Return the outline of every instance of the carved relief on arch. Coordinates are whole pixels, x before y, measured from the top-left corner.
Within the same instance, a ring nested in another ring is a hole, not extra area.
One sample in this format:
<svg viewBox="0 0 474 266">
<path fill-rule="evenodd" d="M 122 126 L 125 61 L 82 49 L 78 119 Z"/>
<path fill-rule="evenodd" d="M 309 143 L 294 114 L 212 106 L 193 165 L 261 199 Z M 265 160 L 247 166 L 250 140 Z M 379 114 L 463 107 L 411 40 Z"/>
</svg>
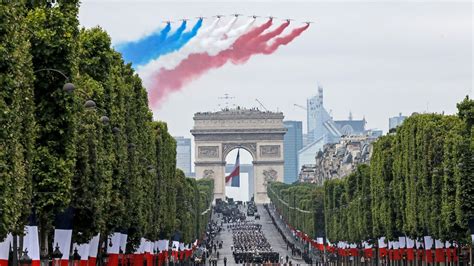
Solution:
<svg viewBox="0 0 474 266">
<path fill-rule="evenodd" d="M 198 146 L 198 157 L 201 158 L 219 158 L 219 152 L 218 154 L 219 147 L 217 146 Z"/>
<path fill-rule="evenodd" d="M 268 183 L 274 181 L 276 181 L 278 177 L 278 172 L 272 168 L 270 168 L 266 170 L 263 170 L 262 175 L 263 173 L 264 179 L 263 185 L 266 187 L 267 187 Z"/>
<path fill-rule="evenodd" d="M 207 169 L 203 171 L 203 178 L 207 178 L 211 179 L 214 178 L 214 171 L 210 169 Z"/>
<path fill-rule="evenodd" d="M 280 145 L 261 145 L 260 148 L 260 156 L 263 157 L 280 157 L 281 155 Z"/>
<path fill-rule="evenodd" d="M 241 148 L 245 149 L 250 152 L 253 157 L 256 158 L 257 150 L 257 144 L 255 143 L 223 143 L 222 146 L 223 151 L 222 152 L 224 159 L 230 151 L 236 148 Z"/>
</svg>

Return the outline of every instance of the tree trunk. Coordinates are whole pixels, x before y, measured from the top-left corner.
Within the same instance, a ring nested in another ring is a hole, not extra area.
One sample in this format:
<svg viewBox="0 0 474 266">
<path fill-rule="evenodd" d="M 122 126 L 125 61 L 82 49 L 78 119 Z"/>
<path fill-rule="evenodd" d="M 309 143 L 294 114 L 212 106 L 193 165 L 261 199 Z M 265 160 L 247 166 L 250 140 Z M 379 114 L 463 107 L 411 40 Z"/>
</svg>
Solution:
<svg viewBox="0 0 474 266">
<path fill-rule="evenodd" d="M 18 264 L 18 236 L 14 235 L 13 236 L 13 253 L 12 264 L 13 266 L 17 266 Z"/>
</svg>

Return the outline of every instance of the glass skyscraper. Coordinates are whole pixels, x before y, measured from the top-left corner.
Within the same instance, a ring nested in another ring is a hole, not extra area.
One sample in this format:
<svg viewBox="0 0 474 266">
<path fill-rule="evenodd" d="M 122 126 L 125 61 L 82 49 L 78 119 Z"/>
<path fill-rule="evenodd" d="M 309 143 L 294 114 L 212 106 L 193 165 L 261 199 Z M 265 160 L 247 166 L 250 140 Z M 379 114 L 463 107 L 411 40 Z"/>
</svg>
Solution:
<svg viewBox="0 0 474 266">
<path fill-rule="evenodd" d="M 289 184 L 294 182 L 298 180 L 298 175 L 299 171 L 298 166 L 298 152 L 303 146 L 302 123 L 301 121 L 284 121 L 284 125 L 287 131 L 284 137 L 284 182 Z"/>
<path fill-rule="evenodd" d="M 181 169 L 184 172 L 186 176 L 190 176 L 191 174 L 191 140 L 192 139 L 179 136 L 178 137 L 174 137 L 176 141 L 177 145 L 177 163 L 177 168 Z"/>
</svg>

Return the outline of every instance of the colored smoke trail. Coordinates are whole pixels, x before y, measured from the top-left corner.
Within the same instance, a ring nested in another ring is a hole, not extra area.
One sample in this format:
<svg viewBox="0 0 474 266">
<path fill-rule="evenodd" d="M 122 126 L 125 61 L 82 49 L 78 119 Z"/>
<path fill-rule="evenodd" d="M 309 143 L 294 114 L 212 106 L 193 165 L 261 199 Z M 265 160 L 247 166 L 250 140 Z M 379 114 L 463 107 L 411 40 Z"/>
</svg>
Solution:
<svg viewBox="0 0 474 266">
<path fill-rule="evenodd" d="M 242 64 L 246 62 L 253 55 L 261 53 L 266 49 L 266 43 L 271 39 L 279 35 L 289 26 L 290 22 L 285 22 L 275 29 L 267 33 L 261 35 L 253 39 L 244 45 L 246 47 L 241 47 L 235 50 L 233 54 L 231 55 L 230 59 L 233 64 Z"/>
<path fill-rule="evenodd" d="M 164 30 L 166 34 L 160 37 L 160 39 L 155 38 L 151 38 L 152 42 L 149 41 L 145 42 L 140 41 L 136 42 L 122 44 L 118 46 L 118 49 L 122 54 L 126 62 L 131 62 L 135 66 L 143 65 L 147 63 L 151 60 L 165 54 L 168 49 L 167 47 L 173 46 L 177 42 L 178 42 L 186 28 L 188 22 L 183 21 L 178 29 L 172 34 L 168 36 L 171 28 L 170 24 L 168 23 Z"/>
<path fill-rule="evenodd" d="M 309 28 L 309 24 L 306 25 L 306 26 L 294 29 L 293 29 L 291 33 L 285 36 L 276 38 L 274 42 L 263 51 L 264 54 L 270 54 L 274 52 L 278 49 L 279 46 L 288 44 L 294 39 L 304 32 L 305 30 Z"/>
<path fill-rule="evenodd" d="M 241 26 L 228 32 L 227 34 L 227 38 L 213 42 L 212 45 L 209 45 L 205 47 L 206 49 L 202 52 L 206 52 L 210 55 L 215 55 L 219 52 L 223 50 L 228 49 L 235 41 L 239 36 L 245 32 L 254 24 L 256 20 L 252 19 L 248 21 L 248 22 Z"/>
<path fill-rule="evenodd" d="M 160 51 L 160 52 L 156 58 L 155 59 L 155 60 L 159 58 L 162 55 L 177 51 L 187 44 L 191 39 L 197 35 L 199 29 L 202 27 L 203 19 L 199 19 L 190 31 L 183 34 L 178 38 L 174 41 L 170 39 L 170 43 L 166 46 L 166 40 Z"/>
<path fill-rule="evenodd" d="M 132 62 L 135 64 L 140 64 L 147 61 L 150 56 L 149 53 L 153 53 L 153 51 L 157 51 L 159 48 L 159 46 L 166 38 L 171 29 L 170 23 L 168 23 L 164 29 L 159 32 L 155 32 L 150 35 L 143 38 L 139 40 L 132 42 L 124 43 L 117 45 L 117 50 L 121 52 L 125 61 L 128 62 Z M 144 51 L 149 51 L 145 54 Z"/>
<path fill-rule="evenodd" d="M 155 106 L 159 103 L 171 92 L 180 90 L 186 84 L 197 78 L 212 69 L 221 67 L 229 61 L 235 64 L 244 64 L 253 54 L 270 54 L 276 51 L 279 46 L 288 44 L 309 27 L 309 25 L 292 30 L 291 33 L 283 37 L 276 38 L 274 42 L 270 46 L 266 42 L 281 33 L 289 25 L 285 22 L 276 29 L 264 34 L 261 34 L 272 25 L 272 21 L 270 20 L 265 23 L 257 27 L 238 38 L 230 48 L 222 51 L 216 55 L 212 56 L 206 53 L 190 54 L 188 58 L 184 60 L 174 69 L 169 70 L 165 69 L 161 69 L 153 77 L 153 83 L 149 90 L 150 105 Z"/>
<path fill-rule="evenodd" d="M 170 69 L 175 67 L 190 54 L 195 53 L 200 53 L 205 52 L 208 47 L 205 45 L 212 45 L 217 39 L 222 37 L 222 34 L 225 34 L 232 26 L 235 23 L 236 19 L 231 20 L 228 24 L 217 28 L 218 23 L 221 19 L 217 19 L 208 27 L 198 33 L 196 37 L 191 39 L 188 44 L 181 49 L 177 51 L 164 55 L 152 61 L 148 64 L 144 66 L 137 69 L 140 75 L 144 80 L 148 80 L 157 69 L 165 68 Z"/>
</svg>

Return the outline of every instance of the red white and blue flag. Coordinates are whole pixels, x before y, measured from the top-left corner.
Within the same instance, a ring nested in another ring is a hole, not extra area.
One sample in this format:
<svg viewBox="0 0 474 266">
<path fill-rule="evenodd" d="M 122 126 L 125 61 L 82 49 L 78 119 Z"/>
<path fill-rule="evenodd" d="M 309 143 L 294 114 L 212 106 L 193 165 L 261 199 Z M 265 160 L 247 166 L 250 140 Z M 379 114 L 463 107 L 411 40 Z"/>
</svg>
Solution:
<svg viewBox="0 0 474 266">
<path fill-rule="evenodd" d="M 236 187 L 240 187 L 240 150 L 238 150 L 238 151 L 234 168 L 231 173 L 227 176 L 225 178 L 226 184 L 227 186 Z"/>
</svg>

